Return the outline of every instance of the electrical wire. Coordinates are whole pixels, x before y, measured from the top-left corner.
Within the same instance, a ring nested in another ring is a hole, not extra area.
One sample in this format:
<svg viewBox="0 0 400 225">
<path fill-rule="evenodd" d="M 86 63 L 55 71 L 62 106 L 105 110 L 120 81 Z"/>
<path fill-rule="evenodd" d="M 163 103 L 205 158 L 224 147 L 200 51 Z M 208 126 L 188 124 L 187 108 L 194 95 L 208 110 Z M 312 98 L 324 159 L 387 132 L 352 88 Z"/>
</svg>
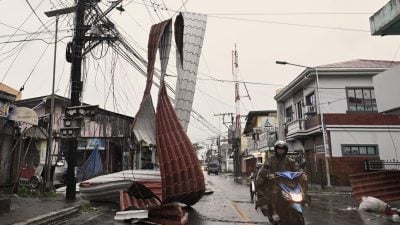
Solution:
<svg viewBox="0 0 400 225">
<path fill-rule="evenodd" d="M 25 1 L 28 5 L 30 9 L 31 9 L 33 13 L 40 22 L 45 29 L 50 32 L 50 30 L 48 28 L 43 22 L 38 15 L 37 16 L 36 10 L 40 5 L 38 5 L 38 7 L 37 6 L 35 10 L 30 3 L 29 0 L 25 0 Z"/>
<path fill-rule="evenodd" d="M 199 80 L 209 81 L 213 81 L 225 83 L 234 83 L 236 82 L 246 84 L 260 85 L 267 86 L 271 86 L 282 87 L 285 85 L 279 84 L 268 83 L 256 82 L 239 81 L 229 80 L 213 78 L 196 78 Z M 166 74 L 166 76 L 174 77 L 178 77 L 175 75 Z"/>
<path fill-rule="evenodd" d="M 149 9 L 147 3 L 146 5 L 144 1 L 145 0 L 142 0 L 143 4 L 144 5 L 145 5 L 146 9 L 148 12 L 150 18 L 153 24 L 155 24 L 155 21 Z"/>
<path fill-rule="evenodd" d="M 301 27 L 314 28 L 327 29 L 344 31 L 361 32 L 370 32 L 369 30 L 355 29 L 351 28 L 333 27 L 329 26 L 313 25 L 290 23 L 276 21 L 262 20 L 251 19 L 245 18 L 230 17 L 224 16 L 218 16 L 221 14 L 217 13 L 214 13 L 210 14 L 204 13 L 209 16 L 208 17 L 221 19 L 225 19 L 241 21 L 249 22 L 266 23 L 281 25 L 296 26 Z M 160 10 L 164 10 L 174 12 L 174 16 L 180 11 L 183 6 L 183 5 L 177 10 L 175 10 L 167 8 L 163 8 Z M 142 3 L 134 2 L 132 3 L 148 6 L 144 1 L 145 0 L 141 0 L 144 2 Z M 334 13 L 316 13 L 313 15 L 323 14 L 327 15 L 328 14 L 336 14 Z M 361 13 L 348 13 L 349 15 L 354 14 L 363 14 Z M 345 13 L 335 13 L 338 14 L 347 14 Z M 291 13 L 284 13 L 288 15 Z M 306 13 L 311 15 L 313 13 Z M 221 15 L 225 15 L 222 12 Z M 184 3 L 186 4 L 188 0 Z"/>
<path fill-rule="evenodd" d="M 180 12 L 182 8 L 185 8 L 186 10 L 186 3 L 190 0 L 186 0 L 184 3 L 183 0 L 182 1 L 182 5 L 176 10 L 175 11 L 174 15 L 172 16 L 174 16 L 179 12 Z"/>
<path fill-rule="evenodd" d="M 8 54 L 10 54 L 7 57 L 1 60 L 0 61 L 0 62 L 3 61 L 8 58 L 14 55 L 15 54 L 19 54 L 19 53 L 26 44 L 25 42 L 21 42 L 14 47 L 7 51 L 1 54 L 0 55 L 1 56 Z M 26 39 L 30 38 L 36 38 L 34 37 L 39 36 L 35 34 L 37 33 L 33 33 L 33 34 L 27 37 Z M 36 30 L 39 31 L 40 31 L 44 28 L 40 27 Z M 11 36 L 10 39 L 7 40 L 10 41 L 13 36 Z M 3 47 L 5 46 L 7 45 L 3 45 Z M 17 49 L 20 48 L 19 50 Z M 40 32 L 39 33 L 40 35 Z"/>
<path fill-rule="evenodd" d="M 22 23 L 13 34 L 14 35 L 18 32 L 21 28 L 29 19 L 32 15 L 34 13 L 31 13 Z M 45 0 L 42 0 L 37 7 L 39 7 L 44 1 Z M 0 46 L 0 52 L 4 47 L 5 46 L 4 44 L 1 48 Z M 11 36 L 8 41 L 10 41 L 13 37 L 13 36 Z"/>
<path fill-rule="evenodd" d="M 26 85 L 33 73 L 37 67 L 39 63 L 43 57 L 47 50 L 50 45 L 47 45 L 46 47 L 37 61 L 30 73 L 23 84 L 20 89 L 21 90 L 19 91 L 24 90 L 25 85 Z M 8 69 L 7 72 L 8 74 Z"/>
<path fill-rule="evenodd" d="M 368 30 L 357 29 L 347 28 L 335 27 L 327 26 L 311 25 L 292 23 L 280 22 L 276 21 L 262 20 L 251 19 L 241 18 L 230 17 L 222 16 L 209 16 L 209 17 L 222 19 L 226 19 L 240 21 L 252 22 L 263 23 L 275 24 L 282 25 L 295 26 L 299 27 L 316 28 L 324 29 L 337 30 L 345 31 L 364 32 L 371 32 Z"/>
<path fill-rule="evenodd" d="M 17 43 L 25 42 L 40 41 L 44 42 L 44 43 L 49 45 L 52 44 L 56 43 L 54 41 L 52 42 L 47 41 L 43 38 L 31 38 L 33 39 L 28 39 L 18 40 L 12 41 L 0 42 L 0 44 L 4 44 Z M 63 40 L 67 38 L 71 38 L 73 36 L 64 36 L 57 40 L 59 41 Z M 54 39 L 52 38 L 46 38 L 49 39 Z"/>
<path fill-rule="evenodd" d="M 248 13 L 244 12 L 242 13 L 209 13 L 206 15 L 215 16 L 228 16 L 226 15 L 233 16 L 267 16 L 286 15 L 290 15 L 288 16 L 297 15 L 328 15 L 326 16 L 335 15 L 371 15 L 374 13 L 354 12 L 303 12 L 283 13 Z"/>
</svg>

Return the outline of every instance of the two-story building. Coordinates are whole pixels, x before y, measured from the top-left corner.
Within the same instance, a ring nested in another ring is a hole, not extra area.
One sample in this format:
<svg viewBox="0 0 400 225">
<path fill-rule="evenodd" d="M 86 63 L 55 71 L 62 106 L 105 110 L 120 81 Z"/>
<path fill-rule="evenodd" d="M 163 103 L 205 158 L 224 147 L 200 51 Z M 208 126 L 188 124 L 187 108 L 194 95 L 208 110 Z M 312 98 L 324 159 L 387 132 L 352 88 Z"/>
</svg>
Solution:
<svg viewBox="0 0 400 225">
<path fill-rule="evenodd" d="M 349 174 L 360 172 L 364 171 L 364 161 L 368 159 L 398 160 L 400 156 L 397 152 L 400 145 L 400 117 L 378 113 L 377 102 L 373 80 L 373 76 L 399 64 L 399 62 L 376 60 L 353 60 L 325 65 L 312 68 L 307 68 L 275 96 L 278 108 L 279 128 L 278 133 L 286 138 L 291 150 L 303 151 L 308 165 L 309 180 L 313 183 L 326 183 L 326 167 L 325 162 L 327 161 L 332 185 L 349 185 Z"/>
<path fill-rule="evenodd" d="M 263 110 L 261 111 L 250 111 L 246 118 L 246 124 L 243 133 L 243 138 L 247 139 L 246 152 L 246 156 L 244 159 L 244 171 L 248 174 L 256 171 L 256 167 L 257 163 L 263 163 L 270 154 L 268 154 L 273 148 L 274 143 L 277 139 L 277 110 Z"/>
</svg>

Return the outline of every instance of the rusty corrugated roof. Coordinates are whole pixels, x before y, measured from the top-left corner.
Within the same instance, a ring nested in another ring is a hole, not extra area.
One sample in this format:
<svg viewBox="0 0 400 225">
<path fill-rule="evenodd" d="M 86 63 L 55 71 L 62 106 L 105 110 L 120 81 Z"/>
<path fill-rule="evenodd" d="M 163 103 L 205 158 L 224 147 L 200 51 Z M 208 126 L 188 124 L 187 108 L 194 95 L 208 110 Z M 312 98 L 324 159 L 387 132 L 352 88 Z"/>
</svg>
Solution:
<svg viewBox="0 0 400 225">
<path fill-rule="evenodd" d="M 205 190 L 204 176 L 200 168 L 200 164 L 190 140 L 183 129 L 179 121 L 167 94 L 165 84 L 163 83 L 160 91 L 157 108 L 156 121 L 156 129 L 157 153 L 159 157 L 162 186 L 162 192 L 163 202 L 166 203 L 177 201 L 188 205 L 192 205 L 199 201 Z"/>
</svg>

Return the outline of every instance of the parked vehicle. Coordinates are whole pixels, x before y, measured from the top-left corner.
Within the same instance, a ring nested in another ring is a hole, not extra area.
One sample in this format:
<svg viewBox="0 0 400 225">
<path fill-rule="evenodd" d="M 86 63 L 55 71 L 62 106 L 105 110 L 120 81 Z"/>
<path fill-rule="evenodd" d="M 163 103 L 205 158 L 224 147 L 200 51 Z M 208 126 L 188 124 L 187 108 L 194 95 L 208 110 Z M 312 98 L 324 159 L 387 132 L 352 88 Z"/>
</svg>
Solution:
<svg viewBox="0 0 400 225">
<path fill-rule="evenodd" d="M 271 180 L 275 182 L 276 186 L 278 189 L 275 207 L 275 210 L 279 217 L 279 223 L 275 223 L 273 224 L 290 225 L 304 225 L 303 208 L 304 203 L 305 205 L 305 198 L 304 193 L 299 183 L 299 180 L 304 173 L 302 172 L 292 172 L 287 171 L 283 172 L 276 172 Z"/>
<path fill-rule="evenodd" d="M 65 159 L 61 159 L 56 162 L 56 164 L 51 168 L 52 172 L 51 173 L 53 177 L 51 178 L 54 186 L 57 187 L 61 186 L 65 184 L 65 176 L 67 167 Z M 36 168 L 33 175 L 29 176 L 29 184 L 32 188 L 36 189 L 40 187 L 40 185 L 42 185 L 45 178 L 45 168 L 44 164 L 39 164 Z"/>
<path fill-rule="evenodd" d="M 219 164 L 217 163 L 209 163 L 207 166 L 207 172 L 209 176 L 211 173 L 215 173 L 213 174 L 218 175 L 219 171 Z"/>
</svg>

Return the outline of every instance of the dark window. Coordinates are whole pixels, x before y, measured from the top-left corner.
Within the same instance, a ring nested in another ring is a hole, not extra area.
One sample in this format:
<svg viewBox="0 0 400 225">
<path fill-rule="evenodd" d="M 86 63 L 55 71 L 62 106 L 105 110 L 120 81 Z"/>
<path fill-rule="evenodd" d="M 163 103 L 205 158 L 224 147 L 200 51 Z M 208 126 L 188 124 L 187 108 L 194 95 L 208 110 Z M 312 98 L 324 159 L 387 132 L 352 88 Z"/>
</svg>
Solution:
<svg viewBox="0 0 400 225">
<path fill-rule="evenodd" d="M 365 156 L 369 155 L 374 156 L 378 155 L 378 146 L 376 145 L 342 145 L 342 152 L 343 156 Z"/>
<path fill-rule="evenodd" d="M 300 101 L 296 103 L 296 109 L 297 115 L 297 119 L 302 119 L 303 117 L 303 101 Z"/>
<path fill-rule="evenodd" d="M 375 96 L 373 88 L 346 88 L 347 94 L 347 96 L 348 110 L 354 112 L 376 112 L 377 108 Z"/>
<path fill-rule="evenodd" d="M 307 96 L 306 97 L 306 106 L 315 106 L 315 101 L 316 103 L 315 99 L 315 95 L 314 92 L 312 93 Z"/>
<path fill-rule="evenodd" d="M 285 116 L 286 120 L 285 122 L 289 122 L 293 120 L 293 111 L 292 106 L 288 106 L 290 107 L 286 108 L 285 112 Z"/>
</svg>

